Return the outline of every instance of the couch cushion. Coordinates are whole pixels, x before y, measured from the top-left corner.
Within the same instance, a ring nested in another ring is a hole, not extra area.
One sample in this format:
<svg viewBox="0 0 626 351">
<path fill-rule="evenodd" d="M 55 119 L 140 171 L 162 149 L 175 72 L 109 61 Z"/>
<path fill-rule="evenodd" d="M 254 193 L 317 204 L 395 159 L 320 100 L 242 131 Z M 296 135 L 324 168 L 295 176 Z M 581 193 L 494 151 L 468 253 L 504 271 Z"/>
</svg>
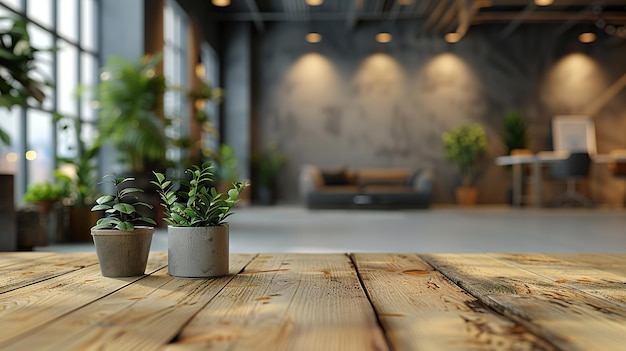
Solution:
<svg viewBox="0 0 626 351">
<path fill-rule="evenodd" d="M 359 169 L 357 173 L 358 185 L 405 185 L 411 173 L 410 169 L 384 169 Z"/>
<path fill-rule="evenodd" d="M 339 186 L 352 184 L 351 176 L 350 172 L 346 169 L 337 169 L 335 170 L 321 170 L 321 173 L 325 186 Z"/>
<path fill-rule="evenodd" d="M 413 188 L 405 185 L 389 184 L 391 185 L 364 185 L 361 189 L 363 193 L 373 194 L 377 193 L 378 194 L 403 193 L 408 193 L 413 192 Z"/>
</svg>

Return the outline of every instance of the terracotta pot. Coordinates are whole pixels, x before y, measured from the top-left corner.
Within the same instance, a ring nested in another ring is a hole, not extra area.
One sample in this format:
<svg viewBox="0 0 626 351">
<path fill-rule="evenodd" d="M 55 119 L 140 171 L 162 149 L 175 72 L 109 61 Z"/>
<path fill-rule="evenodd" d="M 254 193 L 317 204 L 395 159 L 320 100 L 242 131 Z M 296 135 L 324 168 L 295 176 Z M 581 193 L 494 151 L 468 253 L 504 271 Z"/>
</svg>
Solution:
<svg viewBox="0 0 626 351">
<path fill-rule="evenodd" d="M 124 231 L 109 229 L 101 230 L 91 229 L 91 233 L 96 249 L 102 275 L 106 277 L 122 277 L 137 276 L 145 274 L 152 237 L 155 230 L 153 227 L 135 227 L 135 231 Z"/>
<path fill-rule="evenodd" d="M 178 277 L 191 278 L 205 278 L 222 276 L 229 274 L 229 228 L 226 223 L 220 226 L 206 227 L 180 227 L 168 226 L 168 271 L 170 275 Z"/>
<path fill-rule="evenodd" d="M 473 206 L 477 203 L 478 193 L 478 189 L 475 187 L 460 187 L 455 190 L 456 200 L 458 205 L 465 206 Z"/>
</svg>

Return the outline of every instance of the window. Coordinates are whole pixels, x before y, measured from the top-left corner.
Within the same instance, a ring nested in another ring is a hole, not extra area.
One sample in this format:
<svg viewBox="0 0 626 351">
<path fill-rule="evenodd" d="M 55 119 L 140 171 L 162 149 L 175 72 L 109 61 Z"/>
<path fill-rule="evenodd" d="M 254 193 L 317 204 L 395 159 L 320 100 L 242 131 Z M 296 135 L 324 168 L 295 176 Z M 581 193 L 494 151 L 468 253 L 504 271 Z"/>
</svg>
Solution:
<svg viewBox="0 0 626 351">
<path fill-rule="evenodd" d="M 164 41 L 163 58 L 164 74 L 168 85 L 183 88 L 175 90 L 168 89 L 164 97 L 164 111 L 166 115 L 173 118 L 173 122 L 165 131 L 167 136 L 171 138 L 181 138 L 189 135 L 190 121 L 189 104 L 183 90 L 189 90 L 189 84 L 187 74 L 189 72 L 187 54 L 188 49 L 187 45 L 188 31 L 187 26 L 188 20 L 186 14 L 174 0 L 167 0 L 164 12 Z M 167 159 L 179 162 L 184 156 L 181 150 L 176 148 L 170 148 L 167 152 Z"/>
<path fill-rule="evenodd" d="M 63 115 L 78 117 L 84 124 L 82 128 L 83 136 L 90 136 L 94 134 L 93 122 L 96 116 L 88 99 L 77 97 L 77 88 L 82 85 L 87 86 L 94 86 L 97 79 L 98 55 L 98 35 L 97 24 L 99 0 L 3 0 L 0 4 L 0 16 L 11 16 L 26 15 L 31 43 L 35 48 L 42 49 L 57 48 L 53 51 L 41 51 L 36 54 L 36 75 L 42 80 L 52 82 L 51 86 L 45 88 L 46 98 L 42 106 L 32 106 L 26 109 L 14 108 L 8 114 L 3 110 L 4 118 L 0 119 L 0 126 L 12 136 L 12 146 L 0 148 L 0 171 L 16 174 L 16 202 L 20 202 L 28 183 L 52 180 L 52 171 L 57 167 L 56 156 L 70 156 L 77 145 L 75 138 L 59 137 L 60 131 L 55 128 L 53 114 L 57 112 Z"/>
</svg>

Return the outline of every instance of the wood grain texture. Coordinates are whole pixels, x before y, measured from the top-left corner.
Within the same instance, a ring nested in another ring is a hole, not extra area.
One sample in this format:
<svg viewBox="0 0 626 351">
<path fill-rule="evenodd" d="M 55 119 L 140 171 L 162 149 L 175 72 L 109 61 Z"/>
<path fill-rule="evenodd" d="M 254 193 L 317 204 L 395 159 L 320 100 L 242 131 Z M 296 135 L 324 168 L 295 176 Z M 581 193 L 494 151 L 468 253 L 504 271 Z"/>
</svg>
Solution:
<svg viewBox="0 0 626 351">
<path fill-rule="evenodd" d="M 73 254 L 58 254 L 34 255 L 30 260 L 17 260 L 12 264 L 0 266 L 0 276 L 2 279 L 0 282 L 0 294 L 12 290 L 70 272 L 92 265 L 97 264 L 97 257 L 91 253 L 75 253 Z"/>
<path fill-rule="evenodd" d="M 326 255 L 289 254 L 285 255 L 263 255 L 258 257 L 189 323 L 176 341 L 168 350 L 321 350 L 387 350 L 387 346 L 371 306 L 360 284 L 349 257 L 340 254 Z"/>
<path fill-rule="evenodd" d="M 47 256 L 54 255 L 54 253 L 46 252 L 2 252 L 0 256 L 0 267 L 17 264 L 24 262 L 32 261 L 32 260 Z"/>
<path fill-rule="evenodd" d="M 528 332 L 522 326 L 503 317 L 487 308 L 475 298 L 454 284 L 415 255 L 399 254 L 352 254 L 353 259 L 372 302 L 392 348 L 397 351 L 408 350 L 478 350 L 494 349 L 511 350 L 554 350 L 552 346 Z"/>
<path fill-rule="evenodd" d="M 623 348 L 626 332 L 626 310 L 619 305 L 563 285 L 540 275 L 516 267 L 508 262 L 483 254 L 434 254 L 420 256 L 454 282 L 486 304 L 517 321 L 535 334 L 540 336 L 560 348 L 567 350 L 619 350 Z"/>
<path fill-rule="evenodd" d="M 493 257 L 506 261 L 520 268 L 536 274 L 573 289 L 601 298 L 608 300 L 619 305 L 626 309 L 626 278 L 620 275 L 596 267 L 602 265 L 605 261 L 599 258 L 595 264 L 575 262 L 560 259 L 556 256 L 535 254 L 531 255 L 525 254 L 494 254 Z"/>
<path fill-rule="evenodd" d="M 144 277 L 112 278 L 102 277 L 98 265 L 93 265 L 72 272 L 1 294 L 0 303 L 0 348 L 5 347 L 12 340 L 16 340 L 59 318 L 124 287 Z M 165 266 L 167 257 L 163 254 L 150 256 L 147 271 L 152 272 L 156 268 L 161 268 Z"/>
<path fill-rule="evenodd" d="M 129 286 L 114 290 L 109 288 L 110 295 L 101 297 L 81 309 L 61 317 L 15 342 L 5 346 L 2 350 L 84 350 L 88 349 L 107 350 L 153 350 L 163 346 L 176 336 L 184 324 L 218 292 L 249 262 L 253 255 L 231 255 L 230 270 L 232 275 L 211 279 L 181 279 L 167 275 L 167 268 L 163 268 Z"/>
</svg>

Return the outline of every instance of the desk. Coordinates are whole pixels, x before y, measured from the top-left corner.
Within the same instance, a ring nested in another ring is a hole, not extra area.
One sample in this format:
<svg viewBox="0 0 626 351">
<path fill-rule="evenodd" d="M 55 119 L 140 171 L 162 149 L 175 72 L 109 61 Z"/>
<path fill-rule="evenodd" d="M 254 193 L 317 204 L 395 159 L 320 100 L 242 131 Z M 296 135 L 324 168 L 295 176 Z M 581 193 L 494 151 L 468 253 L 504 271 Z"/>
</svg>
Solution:
<svg viewBox="0 0 626 351">
<path fill-rule="evenodd" d="M 145 277 L 115 278 L 101 277 L 95 253 L 65 254 L 33 252 L 29 253 L 0 253 L 0 350 L 196 350 L 200 349 L 239 350 L 492 350 L 622 350 L 626 340 L 626 255 L 454 254 L 415 255 L 411 254 L 231 254 L 231 275 L 213 279 L 190 280 L 171 277 L 167 274 L 165 253 L 152 253 Z"/>
<path fill-rule="evenodd" d="M 532 199 L 531 204 L 536 207 L 542 207 L 542 168 L 544 164 L 547 164 L 567 158 L 568 153 L 558 152 L 541 152 L 531 155 L 517 155 L 501 156 L 496 158 L 496 164 L 503 166 L 512 166 L 513 188 L 513 197 L 512 202 L 514 206 L 522 206 L 522 189 L 523 185 L 522 166 L 526 164 L 531 164 L 531 177 L 533 186 L 532 193 Z"/>
</svg>

